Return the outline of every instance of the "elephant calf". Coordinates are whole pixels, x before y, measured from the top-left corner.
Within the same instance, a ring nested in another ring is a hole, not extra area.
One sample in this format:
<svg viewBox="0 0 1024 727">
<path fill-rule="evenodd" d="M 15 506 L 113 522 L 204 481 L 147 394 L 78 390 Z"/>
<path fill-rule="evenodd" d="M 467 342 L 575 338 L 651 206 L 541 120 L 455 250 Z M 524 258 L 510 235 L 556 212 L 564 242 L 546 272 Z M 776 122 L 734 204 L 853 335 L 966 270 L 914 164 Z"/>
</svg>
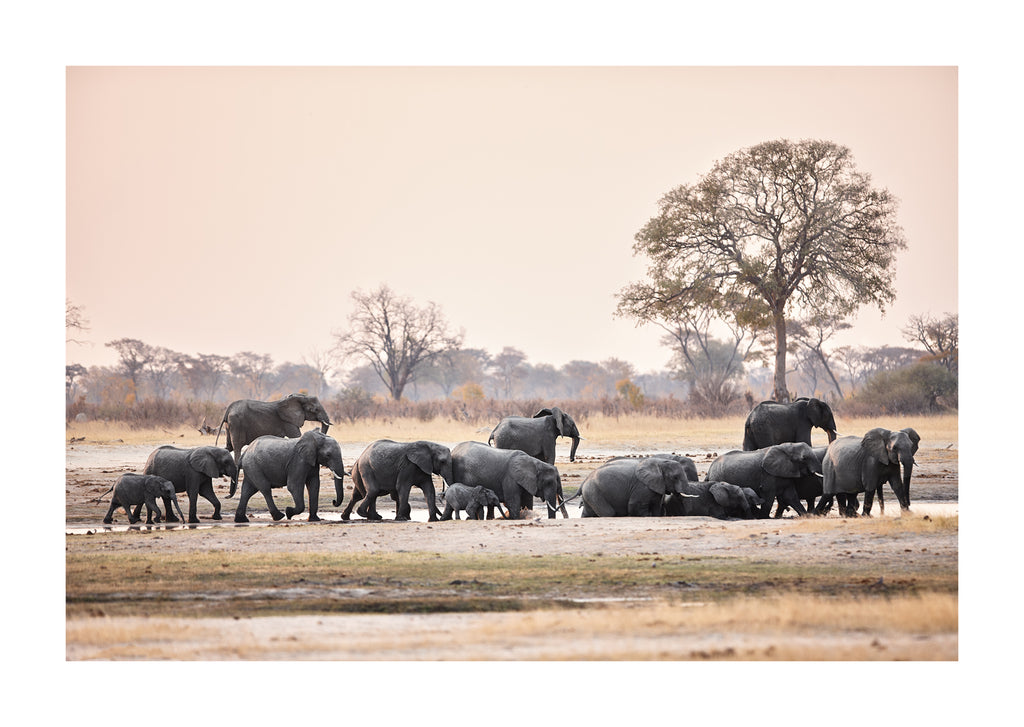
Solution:
<svg viewBox="0 0 1024 727">
<path fill-rule="evenodd" d="M 485 519 L 485 508 L 492 508 L 497 507 L 503 518 L 507 517 L 495 492 L 483 486 L 472 487 L 459 483 L 455 483 L 450 486 L 442 493 L 442 497 L 445 501 L 445 510 L 440 520 L 445 520 L 460 519 L 460 511 L 466 511 L 468 519 L 479 520 Z"/>
<path fill-rule="evenodd" d="M 159 476 L 128 473 L 120 476 L 108 492 L 113 492 L 111 503 L 103 522 L 107 524 L 113 523 L 113 513 L 119 507 L 123 507 L 131 524 L 139 523 L 138 508 L 145 504 L 147 508 L 147 523 L 153 523 L 152 517 L 155 512 L 157 522 L 161 522 L 162 514 L 157 502 L 160 498 L 169 500 L 177 510 L 179 518 L 184 519 L 177 500 L 173 483 Z M 136 508 L 135 513 L 131 511 L 132 506 Z"/>
<path fill-rule="evenodd" d="M 691 481 L 684 485 L 681 494 L 673 494 L 665 497 L 665 514 L 675 516 L 706 516 L 721 519 L 737 518 L 752 519 L 760 517 L 760 509 L 764 501 L 753 489 L 724 482 L 711 481 L 695 482 Z"/>
</svg>

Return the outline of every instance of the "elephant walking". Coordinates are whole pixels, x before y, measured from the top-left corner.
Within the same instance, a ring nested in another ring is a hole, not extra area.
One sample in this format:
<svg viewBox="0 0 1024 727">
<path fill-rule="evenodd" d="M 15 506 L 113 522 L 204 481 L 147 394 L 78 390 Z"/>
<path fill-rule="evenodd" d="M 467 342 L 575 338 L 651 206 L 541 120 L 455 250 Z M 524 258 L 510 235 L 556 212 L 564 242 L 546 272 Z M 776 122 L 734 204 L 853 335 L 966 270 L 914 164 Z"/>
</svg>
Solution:
<svg viewBox="0 0 1024 727">
<path fill-rule="evenodd" d="M 241 468 L 244 473 L 240 497 L 234 518 L 235 522 L 248 522 L 246 509 L 250 498 L 258 492 L 263 494 L 273 519 L 277 521 L 286 515 L 289 519 L 305 510 L 303 493 L 304 487 L 309 497 L 309 521 L 320 521 L 317 513 L 319 501 L 320 467 L 327 467 L 333 474 L 337 498 L 334 504 L 339 505 L 343 495 L 344 468 L 340 446 L 336 440 L 316 430 L 312 430 L 295 439 L 264 435 L 250 444 L 242 456 Z M 284 514 L 277 508 L 270 490 L 286 486 L 293 499 L 294 507 L 288 506 Z"/>
<path fill-rule="evenodd" d="M 509 517 L 519 519 L 524 506 L 532 505 L 532 498 L 537 495 L 547 503 L 549 518 L 554 518 L 557 510 L 563 506 L 560 474 L 555 466 L 542 461 L 519 450 L 497 449 L 481 442 L 466 441 L 456 445 L 452 450 L 452 473 L 456 481 L 471 486 L 483 486 L 493 491 L 509 511 Z M 493 509 L 488 507 L 488 518 L 493 517 Z"/>
<path fill-rule="evenodd" d="M 664 514 L 663 504 L 665 496 L 683 492 L 687 482 L 687 471 L 681 462 L 666 458 L 649 457 L 640 459 L 622 459 L 609 462 L 592 471 L 584 480 L 580 488 L 582 517 L 660 516 Z"/>
<path fill-rule="evenodd" d="M 514 449 L 522 451 L 554 466 L 556 449 L 555 444 L 558 437 L 570 437 L 572 442 L 569 458 L 574 463 L 578 445 L 581 439 L 578 428 L 572 417 L 557 407 L 540 409 L 532 418 L 516 416 L 506 417 L 495 427 L 488 439 L 488 443 L 500 449 Z"/>
<path fill-rule="evenodd" d="M 806 504 L 806 510 L 809 514 L 814 511 L 815 501 L 823 494 L 823 476 L 817 473 L 822 471 L 824 457 L 828 447 L 824 446 L 810 448 L 818 464 L 817 471 L 801 476 L 795 484 L 797 497 Z M 775 517 L 780 519 L 789 507 L 780 505 L 776 510 Z"/>
<path fill-rule="evenodd" d="M 215 444 L 219 442 L 220 431 L 227 425 L 226 448 L 233 452 L 236 469 L 240 466 L 241 449 L 262 435 L 271 435 L 279 437 L 298 438 L 301 434 L 301 428 L 306 421 L 317 421 L 321 423 L 321 433 L 326 434 L 331 424 L 328 414 L 317 397 L 300 394 L 291 394 L 279 400 L 270 402 L 246 399 L 233 401 L 227 408 L 218 429 Z M 237 474 L 231 481 L 228 498 L 234 496 L 238 481 Z"/>
<path fill-rule="evenodd" d="M 818 399 L 802 397 L 790 403 L 780 403 L 773 401 L 764 401 L 752 409 L 745 422 L 744 431 L 743 451 L 751 451 L 787 442 L 802 442 L 811 446 L 811 430 L 816 427 L 825 430 L 829 443 L 835 440 L 837 433 L 833 412 L 827 403 Z"/>
<path fill-rule="evenodd" d="M 411 516 L 409 497 L 412 487 L 418 487 L 424 495 L 428 511 L 428 521 L 437 521 L 439 512 L 436 506 L 436 492 L 431 475 L 437 474 L 448 484 L 452 484 L 452 453 L 448 448 L 440 444 L 423 440 L 405 443 L 401 443 L 390 440 L 377 440 L 369 445 L 361 454 L 352 469 L 353 493 L 352 498 L 342 514 L 342 520 L 349 520 L 353 507 L 362 500 L 356 511 L 362 518 L 378 520 L 382 519 L 376 509 L 376 499 L 383 494 L 390 494 L 396 503 L 396 520 L 409 520 Z"/>
<path fill-rule="evenodd" d="M 857 494 L 864 491 L 863 515 L 870 516 L 874 494 L 878 493 L 881 510 L 884 515 L 883 484 L 888 481 L 900 504 L 902 510 L 910 510 L 910 485 L 915 455 L 919 447 L 920 437 L 912 427 L 894 432 L 883 428 L 873 428 L 862 437 L 851 436 L 839 438 L 828 447 L 823 465 L 823 496 L 816 510 L 817 514 L 827 514 L 836 498 L 839 504 L 840 515 L 847 517 L 856 516 Z"/>
<path fill-rule="evenodd" d="M 185 520 L 176 497 L 174 484 L 163 478 L 155 475 L 128 473 L 120 476 L 107 492 L 113 491 L 111 502 L 103 521 L 106 525 L 112 523 L 114 511 L 119 507 L 123 507 L 131 525 L 140 522 L 139 509 L 144 504 L 147 508 L 147 524 L 152 523 L 154 512 L 158 523 L 163 517 L 157 502 L 158 498 L 171 502 L 178 512 L 179 518 Z M 129 509 L 135 507 L 134 513 Z M 170 515 L 169 508 L 166 514 Z"/>
<path fill-rule="evenodd" d="M 466 511 L 468 519 L 479 520 L 484 519 L 486 509 L 490 508 L 492 512 L 496 506 L 501 513 L 503 518 L 507 518 L 507 514 L 502 510 L 500 501 L 495 493 L 491 490 L 482 486 L 470 487 L 460 483 L 455 483 L 448 487 L 441 495 L 446 504 L 441 520 L 460 519 L 459 511 Z"/>
<path fill-rule="evenodd" d="M 237 480 L 237 469 L 230 450 L 210 445 L 187 449 L 166 445 L 158 448 L 149 455 L 143 473 L 160 476 L 172 482 L 176 492 L 187 492 L 189 504 L 188 523 L 198 523 L 197 510 L 197 500 L 200 495 L 214 506 L 212 519 L 221 520 L 221 504 L 214 491 L 212 480 L 225 476 Z M 170 510 L 169 500 L 165 500 L 165 507 Z M 168 512 L 168 519 L 173 519 L 173 515 Z"/>
<path fill-rule="evenodd" d="M 705 481 L 719 481 L 753 489 L 763 500 L 759 516 L 765 518 L 769 516 L 773 504 L 777 498 L 780 508 L 791 507 L 800 515 L 805 515 L 806 511 L 799 501 L 796 487 L 801 478 L 821 474 L 821 466 L 809 445 L 802 442 L 789 442 L 751 451 L 734 450 L 721 455 L 711 464 L 705 477 Z"/>
</svg>

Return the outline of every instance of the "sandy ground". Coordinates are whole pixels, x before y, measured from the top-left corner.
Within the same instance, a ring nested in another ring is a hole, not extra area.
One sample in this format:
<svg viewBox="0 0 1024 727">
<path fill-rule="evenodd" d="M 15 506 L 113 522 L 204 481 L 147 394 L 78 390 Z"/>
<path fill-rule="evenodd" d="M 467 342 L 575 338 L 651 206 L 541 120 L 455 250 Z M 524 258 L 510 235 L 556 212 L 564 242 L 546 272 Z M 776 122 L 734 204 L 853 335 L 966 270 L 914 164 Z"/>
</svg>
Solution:
<svg viewBox="0 0 1024 727">
<path fill-rule="evenodd" d="M 777 563 L 829 562 L 833 559 L 869 559 L 882 572 L 898 576 L 901 568 L 957 570 L 957 535 L 911 534 L 892 540 L 857 531 L 833 514 L 825 532 L 793 517 L 755 521 L 720 521 L 707 518 L 619 519 L 580 519 L 574 506 L 571 519 L 532 517 L 520 521 L 373 523 L 359 520 L 343 523 L 329 501 L 333 495 L 327 476 L 323 478 L 320 524 L 300 520 L 272 523 L 262 501 L 252 500 L 248 527 L 232 523 L 236 499 L 228 500 L 226 479 L 215 483 L 225 511 L 220 524 L 208 519 L 212 507 L 200 498 L 200 526 L 161 534 L 162 526 L 137 528 L 139 537 L 112 537 L 108 534 L 128 526 L 123 513 L 116 517 L 114 529 L 100 524 L 107 504 L 94 502 L 123 471 L 139 471 L 152 446 L 76 443 L 67 449 L 66 534 L 69 549 L 98 546 L 129 554 L 154 548 L 183 550 L 250 549 L 266 552 L 316 551 L 365 553 L 416 552 L 538 555 L 649 554 L 658 557 L 713 555 L 757 558 Z M 551 640 L 548 627 L 509 629 L 507 624 L 526 624 L 535 612 L 470 614 L 298 616 L 236 619 L 147 619 L 143 629 L 129 619 L 73 617 L 67 621 L 66 659 L 275 660 L 460 660 L 839 659 L 850 658 L 957 660 L 957 634 L 867 633 L 833 629 L 811 632 L 674 629 L 588 627 L 585 616 L 561 628 L 582 630 L 573 638 Z M 915 516 L 957 514 L 958 469 L 956 448 L 921 448 L 912 488 Z M 571 463 L 561 457 L 558 462 L 567 494 L 573 493 L 587 472 L 606 459 L 603 453 Z M 640 599 L 620 604 L 610 598 L 605 606 L 627 615 L 656 607 Z M 93 632 L 113 629 L 136 634 L 118 649 Z M 413 499 L 414 518 L 423 518 L 422 500 Z M 698 469 L 703 475 L 712 456 L 697 457 Z M 892 495 L 886 517 L 900 516 Z M 288 498 L 284 490 L 276 491 L 279 506 Z M 389 518 L 386 502 L 379 509 Z"/>
</svg>

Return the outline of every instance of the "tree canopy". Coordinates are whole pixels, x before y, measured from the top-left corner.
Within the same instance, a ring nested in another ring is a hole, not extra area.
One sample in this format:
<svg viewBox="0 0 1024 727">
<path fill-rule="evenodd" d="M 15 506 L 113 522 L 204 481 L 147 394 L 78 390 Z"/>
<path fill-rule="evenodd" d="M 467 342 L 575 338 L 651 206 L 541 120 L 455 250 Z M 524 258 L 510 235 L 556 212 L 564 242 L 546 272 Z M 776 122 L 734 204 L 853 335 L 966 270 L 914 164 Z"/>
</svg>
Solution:
<svg viewBox="0 0 1024 727">
<path fill-rule="evenodd" d="M 696 311 L 710 311 L 724 323 L 772 334 L 775 344 L 774 396 L 783 402 L 790 398 L 786 383 L 787 317 L 796 318 L 798 311 L 840 319 L 867 303 L 883 309 L 895 299 L 892 269 L 896 253 L 907 246 L 896 220 L 897 200 L 885 189 L 873 189 L 869 175 L 857 171 L 850 149 L 826 140 L 774 140 L 740 150 L 719 161 L 698 183 L 681 185 L 661 197 L 658 213 L 635 236 L 634 253 L 650 258 L 646 280 L 629 285 L 619 293 L 618 315 L 633 317 L 641 323 L 662 321 L 671 325 Z"/>
<path fill-rule="evenodd" d="M 396 295 L 387 285 L 381 285 L 377 290 L 366 293 L 357 290 L 350 294 L 357 307 L 349 316 L 349 330 L 335 334 L 335 349 L 342 358 L 361 357 L 367 361 L 395 400 L 400 400 L 405 387 L 410 383 L 440 356 L 461 346 L 463 335 L 448 331 L 449 325 L 439 307 L 434 302 L 418 308 L 410 299 Z"/>
</svg>

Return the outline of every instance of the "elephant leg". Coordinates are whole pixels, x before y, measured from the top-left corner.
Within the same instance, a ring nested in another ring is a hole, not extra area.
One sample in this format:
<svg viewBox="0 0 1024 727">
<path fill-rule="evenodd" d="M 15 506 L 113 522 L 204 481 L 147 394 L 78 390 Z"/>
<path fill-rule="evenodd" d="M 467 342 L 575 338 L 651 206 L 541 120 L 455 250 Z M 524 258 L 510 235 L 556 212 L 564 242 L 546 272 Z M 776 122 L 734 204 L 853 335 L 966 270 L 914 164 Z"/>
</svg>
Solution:
<svg viewBox="0 0 1024 727">
<path fill-rule="evenodd" d="M 359 516 L 365 519 L 378 520 L 383 519 L 376 510 L 376 500 L 380 493 L 371 487 L 367 491 L 366 495 L 363 499 L 361 504 L 357 507 L 356 512 Z"/>
<path fill-rule="evenodd" d="M 249 481 L 243 481 L 238 505 L 237 506 L 234 521 L 240 523 L 244 523 L 249 522 L 246 511 L 249 500 L 256 491 L 256 488 Z"/>
<path fill-rule="evenodd" d="M 873 489 L 867 488 L 864 494 L 864 500 L 862 512 L 862 516 L 870 517 L 871 510 L 875 493 Z"/>
<path fill-rule="evenodd" d="M 198 487 L 198 494 L 212 504 L 214 508 L 212 519 L 217 520 L 221 520 L 221 503 L 215 494 L 212 482 L 212 480 L 207 479 Z"/>
<path fill-rule="evenodd" d="M 834 495 L 824 495 L 819 499 L 814 511 L 816 515 L 823 516 L 827 515 L 831 509 L 834 501 Z"/>
<path fill-rule="evenodd" d="M 883 487 L 879 486 L 877 489 L 877 495 L 880 512 L 881 515 L 884 516 L 884 504 Z"/>
<path fill-rule="evenodd" d="M 119 503 L 116 499 L 112 500 L 107 512 L 107 513 L 103 519 L 103 523 L 108 524 L 112 524 L 113 514 L 119 505 Z"/>
<path fill-rule="evenodd" d="M 267 504 L 269 510 L 274 521 L 278 521 L 284 518 L 285 514 L 277 508 L 273 498 L 271 489 L 269 486 L 261 489 L 261 491 Z"/>
<path fill-rule="evenodd" d="M 395 521 L 407 521 L 411 519 L 411 507 L 409 503 L 409 498 L 411 487 L 407 486 L 403 486 L 398 489 L 397 493 L 394 493 L 397 497 Z"/>
<path fill-rule="evenodd" d="M 432 478 L 428 477 L 425 481 L 421 482 L 419 486 L 422 493 L 425 499 L 428 513 L 428 522 L 435 522 L 438 520 L 436 502 L 436 494 Z"/>
<path fill-rule="evenodd" d="M 288 506 L 285 511 L 287 519 L 291 519 L 295 515 L 300 514 L 305 511 L 305 505 L 303 489 L 303 482 L 290 485 L 287 488 L 293 499 L 294 506 Z"/>
</svg>

